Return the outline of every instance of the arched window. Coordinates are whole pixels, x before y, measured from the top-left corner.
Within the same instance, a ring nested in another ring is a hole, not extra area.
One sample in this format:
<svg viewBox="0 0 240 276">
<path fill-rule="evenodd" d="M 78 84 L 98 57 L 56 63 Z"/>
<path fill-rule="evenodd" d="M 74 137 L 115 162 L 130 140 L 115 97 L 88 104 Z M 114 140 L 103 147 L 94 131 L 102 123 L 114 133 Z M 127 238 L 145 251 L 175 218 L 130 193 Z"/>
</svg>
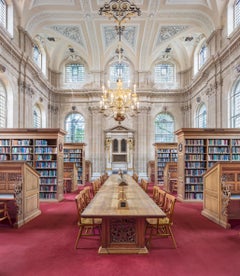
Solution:
<svg viewBox="0 0 240 276">
<path fill-rule="evenodd" d="M 206 128 L 207 126 L 207 117 L 206 106 L 203 102 L 199 107 L 196 113 L 195 124 L 196 122 L 196 127 L 199 128 Z"/>
<path fill-rule="evenodd" d="M 41 128 L 42 126 L 42 120 L 41 111 L 40 107 L 36 104 L 35 106 L 34 104 L 33 113 L 33 127 L 36 128 Z"/>
<path fill-rule="evenodd" d="M 166 113 L 161 113 L 157 115 L 155 121 L 155 142 L 174 142 L 174 120 L 172 116 L 170 114 Z"/>
<path fill-rule="evenodd" d="M 4 128 L 6 127 L 6 123 L 7 119 L 6 117 L 7 111 L 6 105 L 7 107 L 6 93 L 5 89 L 2 83 L 0 81 L 0 128 Z"/>
<path fill-rule="evenodd" d="M 116 84 L 119 77 L 121 78 L 123 83 L 123 87 L 128 87 L 130 83 L 130 68 L 128 63 L 124 62 L 118 63 L 120 62 L 116 62 L 112 64 L 109 69 L 109 73 L 110 87 L 114 87 Z"/>
<path fill-rule="evenodd" d="M 163 63 L 159 63 L 155 65 L 154 72 L 154 81 L 156 84 L 163 83 L 172 83 L 176 81 L 176 73 L 175 66 L 173 63 L 165 62 Z"/>
<path fill-rule="evenodd" d="M 112 143 L 113 143 L 113 152 L 118 152 L 118 140 L 116 139 L 114 139 Z"/>
<path fill-rule="evenodd" d="M 127 143 L 125 139 L 122 139 L 121 142 L 121 152 L 126 152 L 127 150 Z"/>
<path fill-rule="evenodd" d="M 73 143 L 82 142 L 84 141 L 85 129 L 85 123 L 84 119 L 82 115 L 78 113 L 70 113 L 65 119 L 65 130 L 67 131 L 67 135 L 65 137 L 65 141 L 68 142 Z"/>
<path fill-rule="evenodd" d="M 38 67 L 42 69 L 42 54 L 38 46 L 36 45 L 34 45 L 33 48 L 33 59 L 38 66 Z"/>
<path fill-rule="evenodd" d="M 65 82 L 68 83 L 83 83 L 85 80 L 85 65 L 80 63 L 72 63 L 70 64 L 66 64 L 65 69 Z"/>
<path fill-rule="evenodd" d="M 207 59 L 207 47 L 205 41 L 201 46 L 198 57 L 198 65 L 199 63 L 198 69 L 200 69 L 206 61 Z"/>
<path fill-rule="evenodd" d="M 237 84 L 234 88 L 231 93 L 230 100 L 230 106 L 231 114 L 230 119 L 231 127 L 234 128 L 239 128 L 240 126 L 240 79 Z"/>
<path fill-rule="evenodd" d="M 234 4 L 234 28 L 238 27 L 240 24 L 240 0 L 236 0 Z"/>
<path fill-rule="evenodd" d="M 13 27 L 14 23 L 13 12 L 13 6 L 11 2 L 12 1 L 0 0 L 0 26 L 7 30 L 13 37 Z"/>
<path fill-rule="evenodd" d="M 7 5 L 5 0 L 0 0 L 0 22 L 2 26 L 6 29 L 7 25 Z"/>
</svg>

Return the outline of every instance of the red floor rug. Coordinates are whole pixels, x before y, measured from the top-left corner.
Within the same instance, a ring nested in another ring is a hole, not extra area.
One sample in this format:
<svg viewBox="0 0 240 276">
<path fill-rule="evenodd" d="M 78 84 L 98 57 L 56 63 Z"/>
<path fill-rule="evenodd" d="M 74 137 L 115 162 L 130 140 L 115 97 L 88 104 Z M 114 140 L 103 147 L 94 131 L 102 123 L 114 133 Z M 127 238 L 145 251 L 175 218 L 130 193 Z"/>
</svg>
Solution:
<svg viewBox="0 0 240 276">
<path fill-rule="evenodd" d="M 99 239 L 86 238 L 79 241 L 79 249 L 75 250 L 74 245 L 78 230 L 76 223 L 76 209 L 74 200 L 75 194 L 67 194 L 64 201 L 57 203 L 41 203 L 41 215 L 18 229 L 13 229 L 5 222 L 1 222 L 0 227 L 0 276 L 7 276 L 56 276 L 66 275 L 129 276 L 155 275 L 188 276 L 197 275 L 208 276 L 236 276 L 240 274 L 240 226 L 236 222 L 231 229 L 224 229 L 201 215 L 202 204 L 198 203 L 193 204 L 177 202 L 175 212 L 173 231 L 178 245 L 178 249 L 174 249 L 171 239 L 165 238 L 154 241 L 148 255 L 98 255 Z"/>
</svg>

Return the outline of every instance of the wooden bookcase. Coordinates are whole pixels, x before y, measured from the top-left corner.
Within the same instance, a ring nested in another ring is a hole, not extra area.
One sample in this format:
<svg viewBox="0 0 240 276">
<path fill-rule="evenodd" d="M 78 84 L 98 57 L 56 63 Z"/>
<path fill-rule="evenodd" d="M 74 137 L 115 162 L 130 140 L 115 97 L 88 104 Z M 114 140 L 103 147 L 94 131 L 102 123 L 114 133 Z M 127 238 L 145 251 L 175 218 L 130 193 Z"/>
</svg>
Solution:
<svg viewBox="0 0 240 276">
<path fill-rule="evenodd" d="M 163 185 L 164 183 L 164 169 L 167 162 L 176 162 L 178 158 L 177 153 L 177 143 L 156 143 L 154 144 L 155 148 L 155 185 Z"/>
<path fill-rule="evenodd" d="M 67 192 L 73 192 L 78 190 L 78 173 L 76 165 L 74 162 L 64 162 L 64 174 L 63 178 L 64 182 L 64 191 Z"/>
<path fill-rule="evenodd" d="M 7 202 L 10 216 L 13 223 L 14 227 L 18 228 L 36 217 L 41 214 L 39 207 L 39 173 L 24 161 L 6 161 L 4 162 L 0 162 L 0 201 L 6 200 Z"/>
<path fill-rule="evenodd" d="M 153 160 L 149 161 L 147 166 L 148 170 L 148 176 L 149 180 L 151 183 L 155 183 L 155 162 L 156 161 Z"/>
<path fill-rule="evenodd" d="M 85 148 L 86 144 L 84 143 L 65 143 L 64 146 L 64 162 L 74 162 L 76 165 L 78 173 L 78 184 L 80 185 L 84 185 L 85 183 Z"/>
<path fill-rule="evenodd" d="M 203 207 L 202 214 L 206 217 L 225 228 L 230 228 L 231 226 L 229 222 L 230 219 L 240 219 L 240 162 L 218 162 L 213 166 L 205 173 L 203 177 L 204 183 L 204 188 Z M 226 187 L 230 194 L 225 192 Z"/>
<path fill-rule="evenodd" d="M 164 169 L 164 187 L 163 185 L 164 190 L 171 193 L 177 191 L 176 189 L 177 187 L 177 177 L 178 179 L 177 172 L 177 162 L 167 162 Z"/>
<path fill-rule="evenodd" d="M 85 160 L 85 180 L 86 182 L 90 182 L 91 181 L 92 169 L 92 164 L 89 160 Z"/>
<path fill-rule="evenodd" d="M 184 128 L 186 129 L 181 129 L 175 132 L 178 140 L 178 197 L 180 200 L 201 201 L 203 200 L 203 174 L 217 162 L 224 162 L 226 161 L 231 162 L 240 161 L 240 130 L 231 128 L 225 129 L 210 129 Z"/>
<path fill-rule="evenodd" d="M 23 128 L 11 129 L 0 129 L 0 160 L 5 161 L 9 160 L 14 161 L 25 161 L 35 169 L 37 170 L 40 175 L 40 188 L 39 196 L 41 200 L 49 200 L 58 201 L 63 199 L 63 149 L 64 137 L 66 133 L 64 130 L 60 129 L 44 128 L 46 129 L 27 129 Z"/>
</svg>

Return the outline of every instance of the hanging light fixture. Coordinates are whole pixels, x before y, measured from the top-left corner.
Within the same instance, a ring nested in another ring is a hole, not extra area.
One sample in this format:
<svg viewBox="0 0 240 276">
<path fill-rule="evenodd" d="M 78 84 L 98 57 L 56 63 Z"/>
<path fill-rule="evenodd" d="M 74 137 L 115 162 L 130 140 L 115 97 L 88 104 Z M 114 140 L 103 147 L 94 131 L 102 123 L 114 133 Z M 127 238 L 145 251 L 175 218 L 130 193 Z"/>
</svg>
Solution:
<svg viewBox="0 0 240 276">
<path fill-rule="evenodd" d="M 132 17 L 137 15 L 139 16 L 141 15 L 141 11 L 132 1 L 124 0 L 110 0 L 110 2 L 109 3 L 105 3 L 104 6 L 99 9 L 99 14 L 102 15 L 106 16 L 110 19 L 114 19 L 117 24 L 115 27 L 119 36 L 119 40 L 121 40 L 121 36 L 125 28 L 122 24 L 123 23 L 124 23 Z"/>
<path fill-rule="evenodd" d="M 120 123 L 126 118 L 126 114 L 128 113 L 132 116 L 139 112 L 139 104 L 138 97 L 136 93 L 136 86 L 134 83 L 133 90 L 123 87 L 122 70 L 118 69 L 118 73 L 116 87 L 115 89 L 110 89 L 110 82 L 107 89 L 103 85 L 102 90 L 103 94 L 100 103 L 100 111 L 106 115 L 113 114 L 114 119 Z M 116 51 L 119 67 L 122 67 L 123 49 L 121 46 L 121 37 L 126 27 L 121 25 L 133 16 L 142 14 L 139 8 L 132 2 L 125 0 L 112 0 L 108 3 L 105 3 L 104 6 L 99 9 L 99 14 L 109 17 L 109 20 L 113 18 L 118 25 L 115 28 L 119 37 L 119 42 L 118 47 Z"/>
</svg>

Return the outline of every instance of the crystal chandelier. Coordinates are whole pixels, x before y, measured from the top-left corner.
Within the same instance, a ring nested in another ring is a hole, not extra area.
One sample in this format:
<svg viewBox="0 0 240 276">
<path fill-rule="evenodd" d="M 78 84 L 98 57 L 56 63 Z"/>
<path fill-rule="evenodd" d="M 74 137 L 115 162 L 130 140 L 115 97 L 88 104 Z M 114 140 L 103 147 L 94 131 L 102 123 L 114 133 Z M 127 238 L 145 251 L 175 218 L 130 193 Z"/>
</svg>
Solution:
<svg viewBox="0 0 240 276">
<path fill-rule="evenodd" d="M 103 94 L 101 98 L 100 105 L 100 111 L 106 115 L 113 114 L 114 119 L 120 123 L 126 118 L 126 114 L 128 113 L 132 116 L 139 112 L 139 104 L 138 97 L 136 93 L 136 87 L 135 83 L 132 90 L 129 88 L 123 88 L 122 73 L 119 69 L 117 80 L 116 89 L 111 89 L 109 84 L 107 90 L 103 85 L 102 90 Z M 112 0 L 108 3 L 105 3 L 104 6 L 99 9 L 99 14 L 104 15 L 110 18 L 114 18 L 115 22 L 118 24 L 115 28 L 119 37 L 119 43 L 118 47 L 116 51 L 117 56 L 119 65 L 122 65 L 123 50 L 121 46 L 121 37 L 125 27 L 125 26 L 120 25 L 125 22 L 133 16 L 142 14 L 140 10 L 134 3 L 126 0 Z"/>
</svg>

